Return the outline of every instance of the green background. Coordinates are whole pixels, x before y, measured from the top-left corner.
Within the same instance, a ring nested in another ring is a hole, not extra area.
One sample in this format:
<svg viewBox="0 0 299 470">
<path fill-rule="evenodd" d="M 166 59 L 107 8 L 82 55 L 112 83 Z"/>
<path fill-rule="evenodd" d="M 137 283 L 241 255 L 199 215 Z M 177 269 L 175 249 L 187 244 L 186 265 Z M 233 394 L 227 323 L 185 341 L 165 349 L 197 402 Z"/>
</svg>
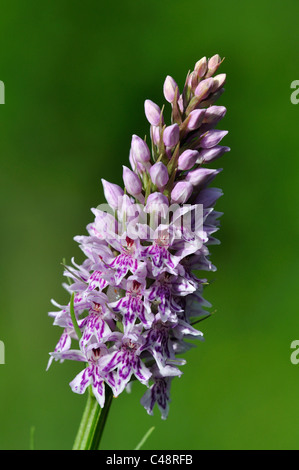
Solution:
<svg viewBox="0 0 299 470">
<path fill-rule="evenodd" d="M 299 78 L 298 29 L 299 1 L 255 0 L 248 2 L 227 1 L 129 0 L 110 2 L 66 0 L 29 1 L 2 0 L 1 5 L 0 30 L 0 79 L 5 83 L 6 104 L 0 106 L 1 284 L 0 339 L 5 343 L 6 365 L 0 365 L 0 449 L 29 449 L 30 426 L 35 426 L 35 445 L 37 449 L 71 449 L 86 398 L 72 393 L 68 384 L 82 367 L 75 363 L 54 364 L 46 373 L 48 354 L 53 349 L 61 332 L 48 316 L 51 297 L 62 303 L 68 300 L 62 286 L 62 259 L 82 261 L 83 256 L 73 238 L 76 234 L 86 234 L 85 227 L 92 219 L 91 208 L 104 201 L 100 178 L 121 184 L 122 164 L 127 164 L 131 135 L 148 133 L 148 124 L 144 116 L 143 103 L 147 97 L 160 104 L 164 102 L 162 87 L 166 75 L 172 75 L 182 88 L 186 74 L 199 58 L 217 53 L 226 58 L 220 69 L 227 74 L 226 92 L 218 102 L 229 109 L 221 127 L 230 131 L 224 142 L 233 149 L 218 162 L 224 170 L 214 183 L 225 191 L 216 208 L 224 213 L 219 234 L 222 244 L 212 248 L 212 260 L 219 270 L 210 278 L 215 279 L 204 295 L 213 304 L 214 316 L 201 324 L 206 340 L 188 353 L 183 376 L 173 381 L 169 419 L 162 422 L 158 409 L 151 418 L 139 403 L 145 388 L 136 384 L 131 394 L 124 393 L 114 400 L 102 443 L 104 449 L 132 449 L 151 426 L 156 428 L 144 448 L 153 449 L 299 449 L 299 367 L 290 362 L 291 342 L 299 338 L 298 305 L 298 141 L 299 107 L 290 103 L 291 82 Z"/>
</svg>

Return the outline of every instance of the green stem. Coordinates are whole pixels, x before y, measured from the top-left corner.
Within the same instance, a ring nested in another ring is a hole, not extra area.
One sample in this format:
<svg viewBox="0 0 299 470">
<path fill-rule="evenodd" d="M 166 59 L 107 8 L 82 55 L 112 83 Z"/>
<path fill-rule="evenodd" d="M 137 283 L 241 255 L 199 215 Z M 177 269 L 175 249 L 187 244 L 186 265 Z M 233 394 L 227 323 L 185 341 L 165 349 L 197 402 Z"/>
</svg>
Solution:
<svg viewBox="0 0 299 470">
<path fill-rule="evenodd" d="M 106 396 L 104 408 L 102 409 L 92 393 L 89 393 L 86 405 L 79 428 L 73 447 L 73 450 L 98 450 L 108 414 L 112 401 L 113 396 L 110 387 L 106 387 Z"/>
<path fill-rule="evenodd" d="M 81 339 L 82 335 L 80 328 L 79 328 L 75 314 L 74 305 L 74 299 L 75 293 L 72 293 L 70 303 L 70 313 L 74 328 L 79 340 Z"/>
</svg>

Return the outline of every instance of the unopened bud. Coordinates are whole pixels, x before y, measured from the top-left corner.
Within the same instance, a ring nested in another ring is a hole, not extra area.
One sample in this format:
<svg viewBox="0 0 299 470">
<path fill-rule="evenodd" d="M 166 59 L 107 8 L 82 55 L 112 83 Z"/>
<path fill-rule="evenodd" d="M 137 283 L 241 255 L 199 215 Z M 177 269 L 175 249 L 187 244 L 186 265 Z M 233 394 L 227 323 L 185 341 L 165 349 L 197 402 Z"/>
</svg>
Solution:
<svg viewBox="0 0 299 470">
<path fill-rule="evenodd" d="M 206 76 L 206 77 L 210 77 L 216 72 L 219 67 L 221 63 L 221 59 L 219 55 L 217 54 L 216 54 L 209 59 L 208 64 L 208 70 Z"/>
<path fill-rule="evenodd" d="M 146 117 L 150 124 L 154 126 L 158 126 L 160 122 L 161 111 L 158 105 L 156 104 L 152 101 L 148 99 L 146 99 L 144 104 L 144 108 Z"/>
<path fill-rule="evenodd" d="M 189 182 L 185 181 L 181 181 L 177 183 L 176 184 L 171 193 L 171 201 L 172 203 L 183 204 L 189 199 L 193 191 L 193 185 Z"/>
<path fill-rule="evenodd" d="M 208 58 L 204 57 L 198 61 L 195 65 L 194 71 L 197 73 L 198 78 L 202 78 L 206 73 L 207 69 L 207 59 Z"/>
<path fill-rule="evenodd" d="M 160 189 L 164 188 L 167 183 L 169 179 L 168 171 L 165 165 L 161 162 L 157 162 L 151 167 L 150 172 L 150 176 L 152 181 L 154 185 L 156 185 L 158 189 Z"/>
<path fill-rule="evenodd" d="M 193 90 L 195 90 L 198 84 L 198 77 L 195 71 L 194 71 L 189 75 L 188 82 L 188 86 Z"/>
<path fill-rule="evenodd" d="M 215 106 L 210 106 L 205 112 L 203 122 L 209 124 L 215 125 L 225 116 L 226 112 L 226 108 L 223 106 L 219 106 L 213 105 Z"/>
<path fill-rule="evenodd" d="M 158 192 L 154 192 L 149 195 L 146 204 L 145 209 L 144 209 L 146 213 L 152 213 L 154 212 L 161 215 L 163 218 L 166 217 L 168 211 L 169 205 L 168 199 L 167 196 L 163 195 L 164 194 Z"/>
<path fill-rule="evenodd" d="M 181 170 L 190 170 L 198 159 L 199 157 L 199 152 L 195 150 L 191 150 L 190 149 L 186 150 L 179 156 L 178 161 L 178 169 Z"/>
<path fill-rule="evenodd" d="M 123 189 L 119 186 L 115 184 L 109 182 L 103 179 L 100 181 L 102 181 L 104 192 L 105 197 L 109 205 L 114 209 L 118 208 L 119 204 L 119 198 L 121 198 L 124 194 L 124 193 Z"/>
<path fill-rule="evenodd" d="M 196 96 L 201 99 L 205 99 L 210 93 L 214 85 L 214 79 L 212 78 L 209 78 L 205 79 L 200 82 L 195 90 L 195 96 Z"/>
<path fill-rule="evenodd" d="M 197 169 L 189 172 L 186 176 L 186 181 L 191 183 L 192 185 L 196 187 L 197 186 L 204 185 L 208 183 L 222 170 L 220 169 L 217 170 L 213 169 L 201 168 Z"/>
<path fill-rule="evenodd" d="M 177 83 L 175 81 L 171 76 L 167 76 L 164 82 L 163 91 L 165 98 L 169 103 L 172 103 L 174 101 L 176 90 L 178 87 Z"/>
<path fill-rule="evenodd" d="M 180 130 L 178 124 L 174 123 L 176 124 L 166 127 L 163 133 L 163 141 L 166 147 L 173 147 L 178 143 L 180 134 Z"/>
<path fill-rule="evenodd" d="M 153 142 L 156 146 L 159 146 L 160 140 L 160 127 L 158 126 L 151 126 L 151 138 Z"/>
<path fill-rule="evenodd" d="M 214 77 L 213 76 L 214 84 L 212 88 L 212 93 L 214 93 L 222 88 L 225 83 L 226 79 L 226 74 L 225 73 L 221 74 L 220 74 Z"/>
<path fill-rule="evenodd" d="M 142 140 L 139 136 L 135 135 L 132 136 L 131 146 L 131 150 L 133 159 L 137 162 L 144 163 L 149 162 L 151 157 L 150 155 L 150 151 L 147 145 L 144 140 Z"/>
<path fill-rule="evenodd" d="M 212 148 L 213 147 L 217 145 L 222 139 L 222 138 L 228 134 L 228 131 L 222 131 L 217 129 L 213 129 L 209 131 L 208 131 L 203 137 L 200 142 L 200 147 L 206 149 Z"/>
<path fill-rule="evenodd" d="M 191 111 L 188 118 L 187 129 L 190 130 L 195 130 L 199 128 L 205 117 L 206 110 L 204 109 L 196 109 L 192 111 Z"/>
<path fill-rule="evenodd" d="M 213 207 L 216 201 L 223 195 L 223 191 L 221 189 L 217 188 L 203 188 L 199 193 L 195 200 L 196 205 L 197 204 L 202 204 L 205 208 L 209 208 Z"/>
<path fill-rule="evenodd" d="M 198 158 L 196 162 L 200 164 L 213 161 L 219 158 L 225 153 L 230 151 L 230 148 L 225 146 L 217 146 L 217 145 L 211 148 L 206 148 L 199 151 L 199 155 Z"/>
<path fill-rule="evenodd" d="M 125 166 L 123 166 L 123 179 L 125 187 L 128 193 L 133 196 L 136 196 L 140 194 L 142 190 L 142 184 L 137 174 Z"/>
</svg>

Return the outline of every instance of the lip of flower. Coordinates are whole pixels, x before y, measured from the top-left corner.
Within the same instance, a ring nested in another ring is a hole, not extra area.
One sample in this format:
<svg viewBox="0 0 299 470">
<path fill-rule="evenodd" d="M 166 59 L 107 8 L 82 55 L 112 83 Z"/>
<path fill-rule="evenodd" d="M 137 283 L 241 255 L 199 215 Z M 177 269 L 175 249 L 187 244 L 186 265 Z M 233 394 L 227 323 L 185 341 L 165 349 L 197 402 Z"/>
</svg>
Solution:
<svg viewBox="0 0 299 470">
<path fill-rule="evenodd" d="M 93 348 L 92 350 L 92 354 L 90 359 L 95 362 L 97 362 L 101 356 L 102 352 L 102 350 L 99 346 L 98 348 Z"/>
<path fill-rule="evenodd" d="M 162 232 L 164 233 L 159 234 L 158 238 L 156 239 L 155 240 L 155 244 L 162 247 L 169 247 L 170 241 L 169 233 L 166 231 Z"/>
<path fill-rule="evenodd" d="M 135 343 L 130 339 L 126 340 L 128 341 L 124 341 L 122 347 L 126 350 L 132 351 L 132 352 L 137 350 L 139 346 L 139 345 Z"/>
<path fill-rule="evenodd" d="M 139 297 L 141 295 L 142 289 L 142 284 L 136 280 L 133 280 L 131 289 L 129 290 L 129 294 L 135 297 Z"/>
<path fill-rule="evenodd" d="M 92 304 L 92 310 L 95 314 L 96 313 L 100 315 L 103 314 L 103 309 L 101 304 L 94 302 L 92 302 L 93 306 Z"/>
<path fill-rule="evenodd" d="M 133 255 L 135 251 L 136 246 L 134 240 L 127 236 L 126 239 L 126 246 L 124 247 L 124 251 L 128 254 Z"/>
</svg>

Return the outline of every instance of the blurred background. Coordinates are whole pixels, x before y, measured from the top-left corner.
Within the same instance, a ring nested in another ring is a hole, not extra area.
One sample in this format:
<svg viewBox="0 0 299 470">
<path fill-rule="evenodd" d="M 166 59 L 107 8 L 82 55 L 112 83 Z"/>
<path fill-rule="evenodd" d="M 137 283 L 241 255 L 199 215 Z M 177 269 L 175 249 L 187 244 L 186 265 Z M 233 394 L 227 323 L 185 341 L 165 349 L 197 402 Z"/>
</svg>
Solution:
<svg viewBox="0 0 299 470">
<path fill-rule="evenodd" d="M 298 142 L 299 106 L 291 103 L 291 82 L 299 78 L 298 29 L 299 3 L 294 0 L 254 0 L 250 2 L 177 0 L 130 0 L 110 2 L 63 0 L 27 1 L 3 0 L 1 4 L 0 33 L 0 78 L 5 84 L 5 105 L 0 105 L 1 287 L 0 338 L 5 344 L 5 364 L 0 366 L 0 449 L 29 449 L 31 427 L 35 426 L 35 445 L 37 449 L 71 449 L 87 398 L 72 393 L 68 384 L 82 367 L 72 362 L 56 363 L 46 372 L 49 351 L 53 350 L 61 333 L 47 313 L 53 309 L 50 298 L 62 303 L 69 301 L 62 285 L 62 259 L 82 261 L 84 257 L 72 237 L 86 233 L 85 227 L 93 218 L 90 208 L 104 202 L 100 178 L 121 184 L 122 164 L 127 165 L 131 136 L 148 134 L 148 124 L 144 116 L 143 101 L 148 98 L 160 104 L 164 103 L 162 88 L 166 75 L 172 75 L 182 89 L 187 72 L 200 57 L 218 54 L 226 58 L 219 71 L 227 74 L 226 92 L 217 104 L 226 105 L 228 112 L 220 127 L 230 130 L 223 143 L 233 149 L 218 162 L 224 170 L 214 182 L 225 193 L 216 206 L 224 214 L 219 237 L 222 245 L 213 247 L 211 260 L 219 269 L 209 278 L 215 281 L 206 290 L 205 296 L 213 305 L 214 315 L 200 325 L 206 340 L 187 353 L 183 376 L 173 381 L 168 421 L 161 421 L 159 409 L 151 418 L 139 403 L 145 388 L 136 384 L 131 394 L 124 394 L 114 400 L 102 442 L 103 449 L 133 449 L 151 425 L 156 427 L 144 449 L 299 449 L 299 366 L 291 363 L 291 342 L 299 338 L 298 303 L 298 183 L 299 161 Z"/>
</svg>

